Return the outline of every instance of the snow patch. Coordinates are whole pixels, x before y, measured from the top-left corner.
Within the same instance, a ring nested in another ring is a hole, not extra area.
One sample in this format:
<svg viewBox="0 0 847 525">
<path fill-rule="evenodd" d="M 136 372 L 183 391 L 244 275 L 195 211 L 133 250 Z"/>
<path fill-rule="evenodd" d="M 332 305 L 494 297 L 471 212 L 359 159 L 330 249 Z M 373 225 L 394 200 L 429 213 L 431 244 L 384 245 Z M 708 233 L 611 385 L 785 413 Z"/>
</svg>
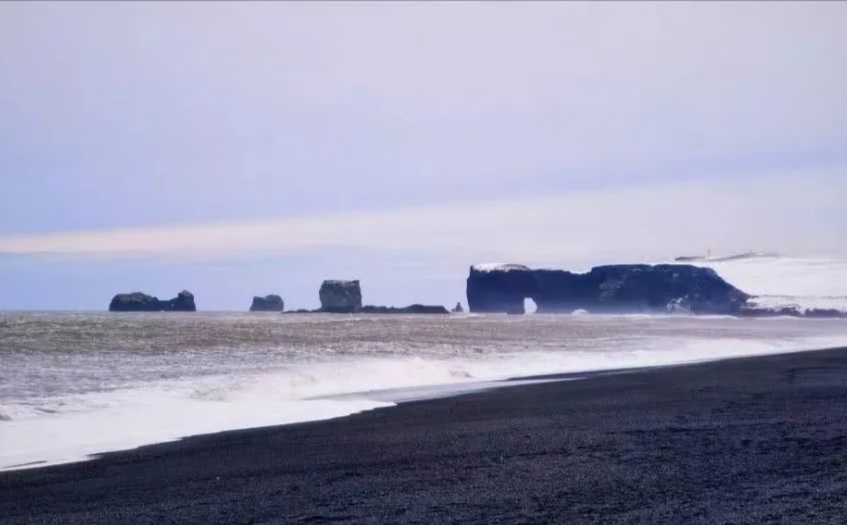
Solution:
<svg viewBox="0 0 847 525">
<path fill-rule="evenodd" d="M 480 264 L 475 264 L 471 267 L 473 271 L 482 272 L 504 271 L 517 270 L 529 270 L 530 268 L 524 265 L 507 263 L 482 263 Z"/>
<path fill-rule="evenodd" d="M 774 309 L 785 308 L 794 308 L 802 312 L 814 309 L 829 309 L 847 312 L 847 260 L 827 258 L 808 258 L 784 256 L 774 254 L 751 253 L 725 257 L 716 257 L 688 260 L 689 264 L 713 269 L 728 282 L 754 297 L 750 299 L 750 304 L 762 308 Z"/>
<path fill-rule="evenodd" d="M 780 257 L 780 254 L 767 252 L 748 252 L 744 253 L 725 256 L 701 255 L 696 255 L 680 256 L 675 258 L 675 262 L 723 262 L 750 259 L 776 258 Z"/>
</svg>

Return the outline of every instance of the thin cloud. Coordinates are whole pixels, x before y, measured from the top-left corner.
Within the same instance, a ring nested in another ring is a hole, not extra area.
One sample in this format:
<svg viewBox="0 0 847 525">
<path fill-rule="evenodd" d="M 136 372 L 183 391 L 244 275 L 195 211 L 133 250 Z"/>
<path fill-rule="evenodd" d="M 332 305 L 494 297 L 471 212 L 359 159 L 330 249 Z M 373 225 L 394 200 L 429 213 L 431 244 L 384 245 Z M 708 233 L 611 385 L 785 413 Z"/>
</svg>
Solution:
<svg viewBox="0 0 847 525">
<path fill-rule="evenodd" d="M 684 252 L 761 250 L 791 252 L 843 253 L 847 230 L 842 207 L 847 184 L 841 170 L 816 170 L 720 181 L 665 184 L 617 189 L 574 192 L 560 196 L 405 208 L 390 211 L 324 214 L 294 218 L 98 231 L 0 237 L 0 253 L 112 258 L 154 257 L 183 260 L 208 260 L 315 251 L 327 249 L 356 249 L 368 253 L 415 254 L 465 261 L 496 260 L 542 263 L 566 260 L 618 257 L 630 259 L 664 257 Z"/>
</svg>

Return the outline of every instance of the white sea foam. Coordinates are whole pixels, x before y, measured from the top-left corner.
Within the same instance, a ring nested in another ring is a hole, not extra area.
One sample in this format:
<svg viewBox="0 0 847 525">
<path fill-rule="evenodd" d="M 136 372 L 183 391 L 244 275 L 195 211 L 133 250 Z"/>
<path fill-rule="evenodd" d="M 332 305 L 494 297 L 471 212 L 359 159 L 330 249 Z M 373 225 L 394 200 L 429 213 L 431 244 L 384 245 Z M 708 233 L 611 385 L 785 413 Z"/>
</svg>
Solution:
<svg viewBox="0 0 847 525">
<path fill-rule="evenodd" d="M 657 339 L 603 351 L 591 350 L 567 352 L 527 352 L 474 359 L 396 358 L 367 358 L 299 365 L 252 375 L 209 377 L 153 383 L 145 387 L 56 398 L 35 410 L 12 406 L 3 406 L 3 412 L 12 412 L 11 420 L 0 423 L 0 468 L 12 469 L 75 461 L 100 452 L 125 449 L 202 433 L 335 418 L 390 405 L 395 402 L 502 386 L 498 381 L 507 378 L 569 372 L 676 364 L 741 356 L 766 354 L 847 344 L 847 336 L 767 341 L 722 338 L 706 340 Z"/>
</svg>

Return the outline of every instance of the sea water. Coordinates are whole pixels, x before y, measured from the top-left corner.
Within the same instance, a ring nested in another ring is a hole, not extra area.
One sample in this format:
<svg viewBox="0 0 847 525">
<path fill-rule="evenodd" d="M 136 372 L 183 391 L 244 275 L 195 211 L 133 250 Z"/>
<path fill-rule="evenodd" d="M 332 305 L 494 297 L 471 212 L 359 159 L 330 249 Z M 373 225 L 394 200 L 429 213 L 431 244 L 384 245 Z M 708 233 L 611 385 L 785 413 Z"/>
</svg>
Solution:
<svg viewBox="0 0 847 525">
<path fill-rule="evenodd" d="M 204 433 L 340 417 L 405 401 L 498 386 L 503 379 L 559 373 L 674 364 L 847 345 L 847 320 L 758 319 L 676 316 L 506 315 L 387 316 L 220 313 L 0 313 L 0 469 L 23 468 L 85 459 L 88 455 Z M 781 297 L 811 297 L 807 287 Z"/>
</svg>

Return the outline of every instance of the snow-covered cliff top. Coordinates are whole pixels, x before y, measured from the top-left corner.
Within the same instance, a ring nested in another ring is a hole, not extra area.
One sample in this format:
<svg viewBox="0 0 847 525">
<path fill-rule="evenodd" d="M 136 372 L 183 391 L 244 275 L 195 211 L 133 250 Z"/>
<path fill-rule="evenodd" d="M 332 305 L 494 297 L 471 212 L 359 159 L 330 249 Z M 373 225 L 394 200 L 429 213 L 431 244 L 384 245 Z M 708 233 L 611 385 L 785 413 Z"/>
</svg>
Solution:
<svg viewBox="0 0 847 525">
<path fill-rule="evenodd" d="M 482 272 L 503 271 L 518 270 L 529 270 L 530 268 L 526 266 L 518 264 L 500 263 L 482 263 L 470 266 L 473 271 Z"/>
</svg>

